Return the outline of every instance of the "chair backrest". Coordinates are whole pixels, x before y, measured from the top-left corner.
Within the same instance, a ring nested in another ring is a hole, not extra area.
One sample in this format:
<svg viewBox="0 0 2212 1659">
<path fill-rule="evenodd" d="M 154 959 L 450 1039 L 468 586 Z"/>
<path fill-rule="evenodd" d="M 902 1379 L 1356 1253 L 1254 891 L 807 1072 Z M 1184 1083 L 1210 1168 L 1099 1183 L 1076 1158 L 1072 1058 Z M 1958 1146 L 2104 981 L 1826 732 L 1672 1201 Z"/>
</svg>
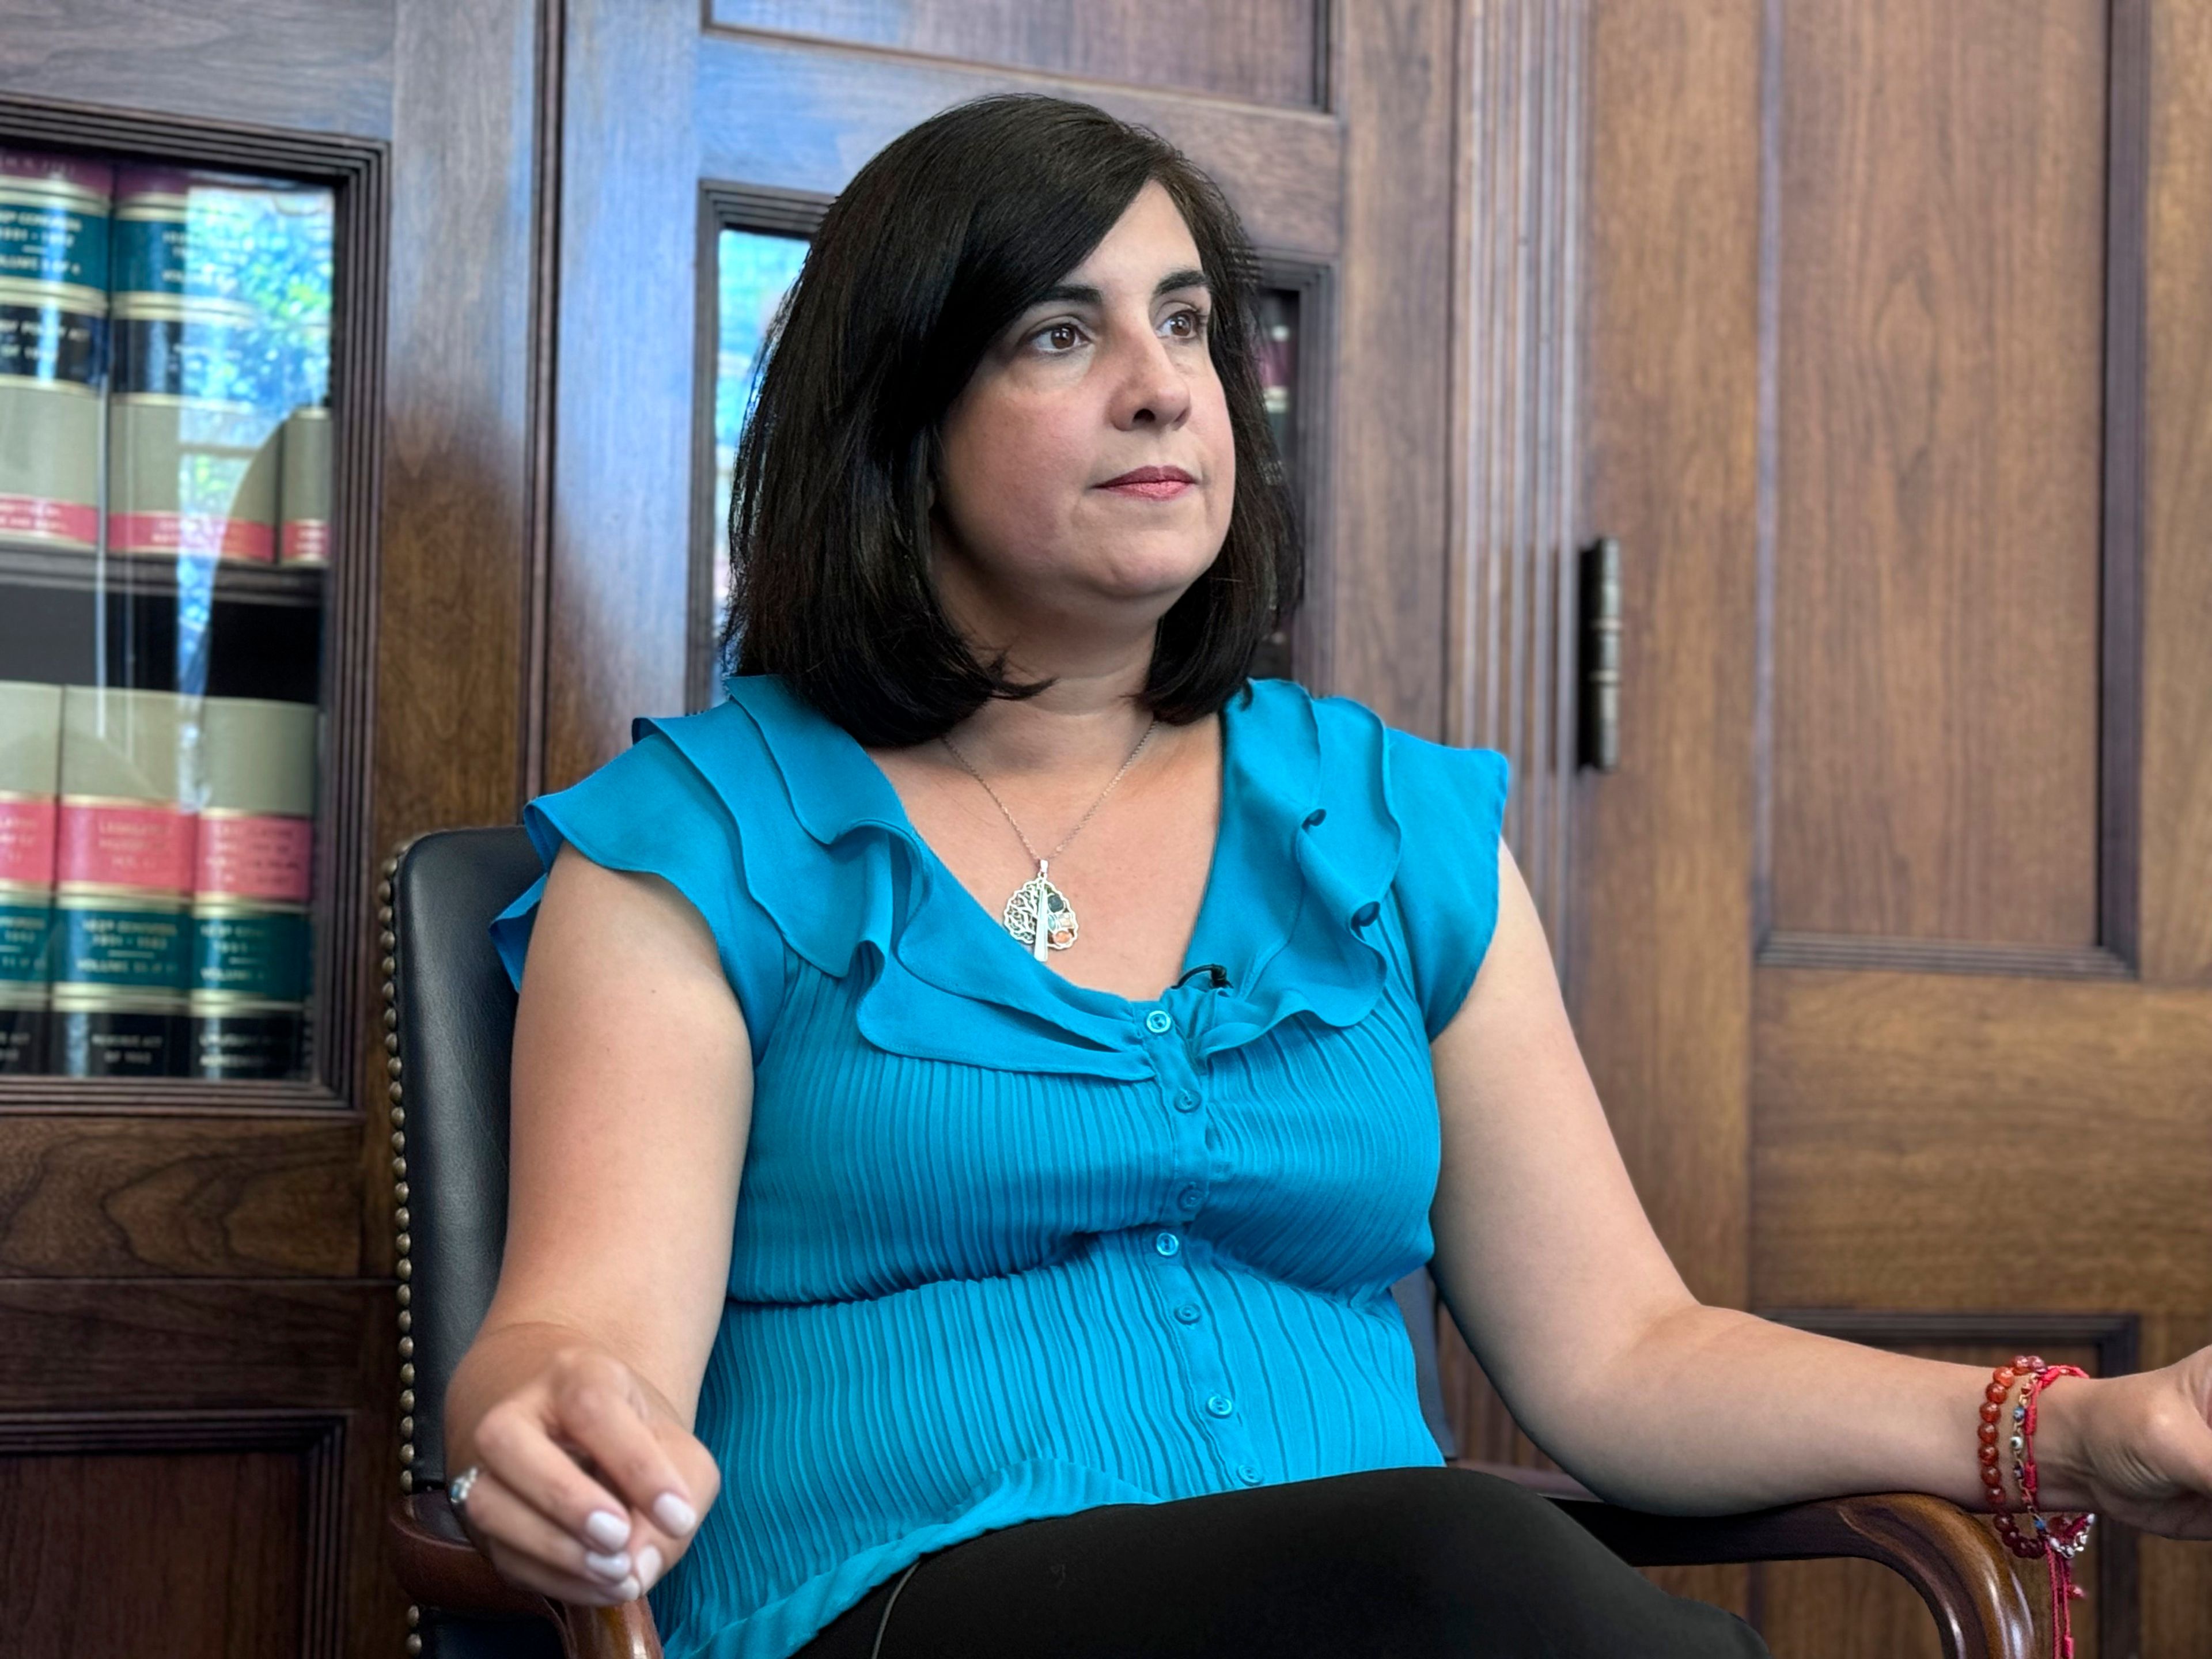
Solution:
<svg viewBox="0 0 2212 1659">
<path fill-rule="evenodd" d="M 517 998 L 488 934 L 489 922 L 540 874 L 539 860 L 521 827 L 449 830 L 424 835 L 403 849 L 391 878 L 394 968 L 388 1015 L 400 1068 L 392 1081 L 404 1323 L 401 1363 L 410 1366 L 411 1448 L 404 1465 L 415 1483 L 441 1483 L 446 1476 L 441 1418 L 447 1384 L 490 1305 L 502 1252 L 507 1199 L 510 1052 Z"/>
<path fill-rule="evenodd" d="M 539 861 L 522 829 L 517 827 L 437 831 L 416 840 L 400 854 L 392 880 L 394 937 L 391 1026 L 400 1069 L 392 1080 L 405 1321 L 402 1364 L 410 1364 L 412 1437 L 405 1466 L 413 1483 L 441 1483 L 446 1476 L 441 1420 L 447 1385 L 489 1306 L 502 1252 L 507 1194 L 510 1053 L 516 998 L 488 935 L 489 922 L 539 874 Z M 1453 1449 L 1437 1377 L 1433 1288 L 1419 1272 L 1395 1287 L 1416 1352 L 1423 1411 L 1447 1456 Z"/>
</svg>

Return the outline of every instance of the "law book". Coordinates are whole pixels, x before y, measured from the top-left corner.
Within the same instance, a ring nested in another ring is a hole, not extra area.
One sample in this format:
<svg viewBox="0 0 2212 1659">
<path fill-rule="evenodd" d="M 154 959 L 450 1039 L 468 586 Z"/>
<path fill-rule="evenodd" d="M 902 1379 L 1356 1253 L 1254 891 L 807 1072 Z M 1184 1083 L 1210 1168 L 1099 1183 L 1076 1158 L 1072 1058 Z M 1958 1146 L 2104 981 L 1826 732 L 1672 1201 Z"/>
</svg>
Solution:
<svg viewBox="0 0 2212 1659">
<path fill-rule="evenodd" d="M 56 873 L 62 688 L 53 684 L 0 680 L 0 1074 L 39 1073 L 46 1067 L 54 884 Z"/>
<path fill-rule="evenodd" d="M 331 490 L 331 435 L 330 410 L 320 406 L 304 406 L 292 410 L 283 428 L 279 482 L 280 557 L 283 563 L 327 565 L 330 555 L 330 507 Z"/>
<path fill-rule="evenodd" d="M 112 169 L 88 159 L 15 149 L 0 149 L 0 539 L 89 551 L 98 538 L 100 403 L 109 307 L 109 240 Z"/>
<path fill-rule="evenodd" d="M 191 807 L 203 699 L 166 691 L 71 685 L 63 688 L 49 1070 L 71 1076 L 167 1076 L 185 1070 L 191 895 L 196 861 L 197 821 Z"/>
<path fill-rule="evenodd" d="M 212 696 L 204 700 L 188 993 L 191 1072 L 208 1078 L 284 1078 L 299 1075 L 304 1067 L 312 952 L 310 921 L 319 709 L 311 703 Z"/>
<path fill-rule="evenodd" d="M 110 303 L 112 362 L 108 411 L 109 477 L 106 531 L 110 550 L 266 563 L 276 558 L 277 417 L 254 400 L 263 320 L 210 254 L 204 258 L 193 238 L 195 178 L 172 169 L 125 167 L 117 173 L 113 210 L 115 280 Z"/>
</svg>

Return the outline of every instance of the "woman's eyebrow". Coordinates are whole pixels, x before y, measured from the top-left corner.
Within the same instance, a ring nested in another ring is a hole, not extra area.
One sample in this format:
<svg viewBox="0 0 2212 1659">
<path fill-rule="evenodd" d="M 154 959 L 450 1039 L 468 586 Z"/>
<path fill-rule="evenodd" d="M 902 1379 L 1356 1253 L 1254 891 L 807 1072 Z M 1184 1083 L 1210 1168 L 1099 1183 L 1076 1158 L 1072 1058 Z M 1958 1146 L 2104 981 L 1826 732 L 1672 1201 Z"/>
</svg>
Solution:
<svg viewBox="0 0 2212 1659">
<path fill-rule="evenodd" d="M 1031 302 L 1032 306 L 1053 303 L 1067 303 L 1096 306 L 1103 303 L 1103 295 L 1097 286 L 1080 284 L 1059 284 L 1042 292 Z M 1170 272 L 1158 282 L 1152 295 L 1155 300 L 1172 292 L 1194 288 L 1210 289 L 1210 282 L 1201 269 L 1188 268 Z"/>
</svg>

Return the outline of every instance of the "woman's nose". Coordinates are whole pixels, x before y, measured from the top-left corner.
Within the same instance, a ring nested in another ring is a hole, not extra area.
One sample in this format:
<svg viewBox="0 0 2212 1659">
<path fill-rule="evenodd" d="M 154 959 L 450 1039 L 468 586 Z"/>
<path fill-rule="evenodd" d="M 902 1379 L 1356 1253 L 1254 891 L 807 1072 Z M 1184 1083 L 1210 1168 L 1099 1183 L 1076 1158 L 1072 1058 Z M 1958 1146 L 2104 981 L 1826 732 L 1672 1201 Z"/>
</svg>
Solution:
<svg viewBox="0 0 2212 1659">
<path fill-rule="evenodd" d="M 1186 378 L 1173 359 L 1167 343 L 1147 326 L 1120 355 L 1121 380 L 1114 399 L 1113 419 L 1117 426 L 1126 428 L 1146 425 L 1170 427 L 1180 424 L 1190 411 L 1191 396 Z"/>
</svg>

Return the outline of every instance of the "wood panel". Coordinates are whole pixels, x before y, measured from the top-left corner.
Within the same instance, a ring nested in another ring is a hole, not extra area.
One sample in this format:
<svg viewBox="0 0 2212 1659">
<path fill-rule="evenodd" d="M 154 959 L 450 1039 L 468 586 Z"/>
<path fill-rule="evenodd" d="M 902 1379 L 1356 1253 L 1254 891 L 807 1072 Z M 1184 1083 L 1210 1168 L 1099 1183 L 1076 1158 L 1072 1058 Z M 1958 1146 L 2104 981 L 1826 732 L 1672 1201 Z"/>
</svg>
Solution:
<svg viewBox="0 0 2212 1659">
<path fill-rule="evenodd" d="M 1779 216 L 1779 416 L 1769 464 L 1779 468 L 1773 652 L 1771 926 L 1793 931 L 2082 946 L 2098 941 L 2098 748 L 2106 159 L 2105 0 L 2033 5 L 1974 0 L 1970 4 L 1782 8 Z"/>
<path fill-rule="evenodd" d="M 2149 359 L 2145 542 L 2142 971 L 2149 980 L 2212 985 L 2212 562 L 2205 544 L 2212 517 L 2212 218 L 2203 205 L 2212 199 L 2212 9 L 2200 5 L 2151 5 L 2142 94 L 2149 101 L 2146 233 L 2148 247 L 2145 331 L 2156 347 Z"/>
<path fill-rule="evenodd" d="M 1127 84 L 1181 88 L 1269 104 L 1320 106 L 1326 93 L 1326 0 L 1218 0 L 1195 8 L 1178 0 L 709 0 L 708 18 L 718 27 L 785 33 Z"/>
<path fill-rule="evenodd" d="M 273 1405 L 342 1410 L 375 1395 L 386 1366 L 369 1364 L 391 1353 L 391 1287 L 318 1282 L 0 1279 L 0 1412 L 33 1412 L 66 1403 L 77 1410 L 211 1409 Z M 373 1496 L 377 1513 L 392 1488 L 381 1483 Z M 397 1468 L 395 1435 L 386 1468 Z M 373 1352 L 362 1333 L 376 1327 Z"/>
<path fill-rule="evenodd" d="M 899 133 L 952 103 L 994 91 L 1037 91 L 1091 102 L 1124 119 L 1153 127 L 1223 183 L 1258 247 L 1279 253 L 1328 258 L 1337 252 L 1343 234 L 1340 203 L 1347 178 L 1342 145 L 1363 129 L 1349 109 L 1343 125 L 1324 114 L 1231 105 L 1148 87 L 1070 83 L 999 66 L 969 68 L 739 36 L 708 38 L 697 43 L 696 125 L 702 174 L 726 181 L 835 194 L 866 160 Z M 1345 26 L 1356 35 L 1387 42 L 1386 51 L 1425 51 L 1428 43 L 1390 33 L 1388 20 L 1358 8 Z M 1437 97 L 1443 90 L 1418 69 L 1403 88 L 1417 103 Z M 1446 200 L 1443 179 L 1423 177 L 1437 191 L 1425 199 L 1433 205 Z M 1417 169 L 1426 164 L 1411 151 L 1399 158 Z"/>
<path fill-rule="evenodd" d="M 1591 1073 L 1645 1208 L 1693 1292 L 1711 1304 L 1747 1304 L 1751 867 L 1753 672 L 1745 648 L 1754 617 L 1761 52 L 1759 0 L 1663 8 L 1644 0 L 1595 0 L 1588 83 L 1589 179 L 1583 255 L 1588 313 L 1583 356 L 1585 393 L 1583 490 L 1588 520 L 1623 544 L 1626 610 L 1620 769 L 1579 782 L 1574 835 L 1583 870 L 1568 954 L 1570 1006 Z M 1741 1569 L 1665 1574 L 1662 1582 L 1743 1610 L 1748 1585 Z"/>
<path fill-rule="evenodd" d="M 0 1125 L 0 1274 L 36 1276 L 310 1274 L 343 1278 L 360 1271 L 360 1120 L 349 1113 L 205 1121 L 176 1115 L 9 1115 Z"/>
<path fill-rule="evenodd" d="M 1462 143 L 1461 305 L 1452 451 L 1464 460 L 1454 471 L 1448 732 L 1452 741 L 1501 749 L 1514 763 L 1505 830 L 1558 957 L 1567 945 L 1571 809 L 1576 760 L 1577 372 L 1586 0 L 1487 0 L 1468 19 L 1469 120 Z"/>
<path fill-rule="evenodd" d="M 51 100 L 112 105 L 240 125 L 384 137 L 390 136 L 395 0 L 163 0 L 152 5 L 128 0 L 70 0 L 67 4 L 10 8 L 0 36 L 0 88 Z"/>
<path fill-rule="evenodd" d="M 1456 270 L 1449 239 L 1462 83 L 1458 9 L 1418 0 L 1366 0 L 1342 9 L 1337 102 L 1344 118 L 1344 239 L 1338 286 L 1338 359 L 1333 414 L 1334 521 L 1328 567 L 1314 574 L 1331 632 L 1319 689 L 1364 700 L 1389 722 L 1435 738 L 1445 720 L 1443 626 L 1451 470 L 1446 411 L 1454 380 L 1449 350 Z"/>
<path fill-rule="evenodd" d="M 9 1565 L 1 1600 L 14 1651 L 59 1656 L 143 1652 L 248 1659 L 253 1655 L 329 1656 L 339 1650 L 339 1467 L 344 1429 L 342 1419 L 290 1415 L 155 1413 L 128 1419 L 53 1417 L 0 1421 L 0 1554 Z"/>
<path fill-rule="evenodd" d="M 2190 1310 L 2212 1303 L 2212 1039 L 2202 993 L 2149 990 L 2128 983 L 1766 969 L 1759 975 L 1754 1291 L 1762 1304 Z M 2005 1249 L 1991 1231 L 1997 1218 L 2039 1214 L 2075 1217 L 2056 1249 Z"/>
</svg>

